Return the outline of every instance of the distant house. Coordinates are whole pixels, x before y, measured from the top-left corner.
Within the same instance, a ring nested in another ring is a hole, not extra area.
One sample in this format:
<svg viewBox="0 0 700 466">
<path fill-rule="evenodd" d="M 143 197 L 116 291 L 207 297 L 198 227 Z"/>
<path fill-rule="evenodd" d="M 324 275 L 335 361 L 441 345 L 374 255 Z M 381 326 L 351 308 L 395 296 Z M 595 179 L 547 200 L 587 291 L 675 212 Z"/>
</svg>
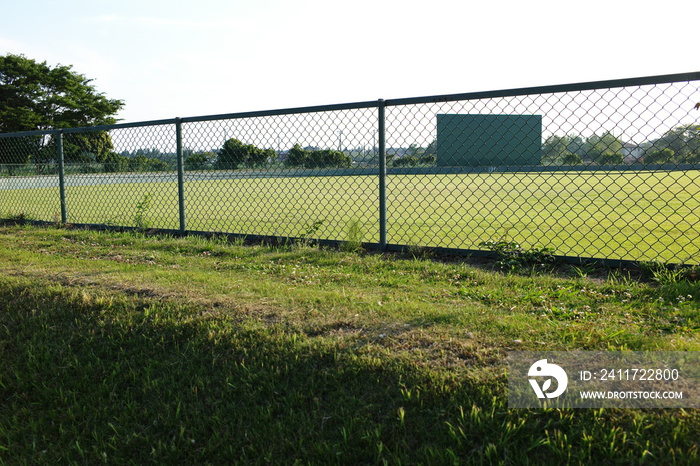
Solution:
<svg viewBox="0 0 700 466">
<path fill-rule="evenodd" d="M 625 143 L 621 149 L 622 154 L 624 163 L 628 164 L 632 164 L 639 163 L 644 155 L 645 151 L 644 148 L 639 145 L 632 143 Z"/>
</svg>

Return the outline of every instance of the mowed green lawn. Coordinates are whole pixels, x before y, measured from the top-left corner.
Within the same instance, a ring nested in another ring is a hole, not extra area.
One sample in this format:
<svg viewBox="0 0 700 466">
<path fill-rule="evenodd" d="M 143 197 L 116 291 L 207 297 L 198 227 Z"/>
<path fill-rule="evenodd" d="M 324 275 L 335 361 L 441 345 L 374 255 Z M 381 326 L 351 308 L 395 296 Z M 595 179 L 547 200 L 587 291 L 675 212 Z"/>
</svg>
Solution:
<svg viewBox="0 0 700 466">
<path fill-rule="evenodd" d="M 387 183 L 387 229 L 389 244 L 475 249 L 484 241 L 505 239 L 518 242 L 525 247 L 550 247 L 562 255 L 603 258 L 698 263 L 700 258 L 699 171 L 675 172 L 599 172 L 490 173 L 445 175 L 389 175 Z M 299 236 L 346 241 L 350 224 L 360 224 L 364 242 L 379 241 L 378 178 L 374 176 L 328 176 L 207 180 L 203 174 L 202 180 L 186 182 L 186 229 L 256 235 Z M 151 228 L 179 229 L 177 185 L 173 183 L 139 183 L 72 187 L 67 188 L 68 220 L 72 223 L 90 223 L 135 226 L 139 214 Z M 58 187 L 0 192 L 0 214 L 5 217 L 23 214 L 31 219 L 60 220 Z"/>
</svg>

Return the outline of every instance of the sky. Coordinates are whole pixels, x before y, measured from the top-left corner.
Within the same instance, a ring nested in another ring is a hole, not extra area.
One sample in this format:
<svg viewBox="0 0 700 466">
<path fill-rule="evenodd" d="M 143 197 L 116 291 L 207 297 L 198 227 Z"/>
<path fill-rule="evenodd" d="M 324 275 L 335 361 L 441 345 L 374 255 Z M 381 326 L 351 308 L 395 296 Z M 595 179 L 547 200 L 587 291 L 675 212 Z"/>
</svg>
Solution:
<svg viewBox="0 0 700 466">
<path fill-rule="evenodd" d="M 109 97 L 126 101 L 117 118 L 129 122 L 386 99 L 482 91 L 698 71 L 700 67 L 698 49 L 700 6 L 697 0 L 650 2 L 620 0 L 559 1 L 341 0 L 137 0 L 0 0 L 0 54 L 19 54 L 52 65 L 72 65 L 75 71 L 92 79 L 96 89 Z"/>
</svg>

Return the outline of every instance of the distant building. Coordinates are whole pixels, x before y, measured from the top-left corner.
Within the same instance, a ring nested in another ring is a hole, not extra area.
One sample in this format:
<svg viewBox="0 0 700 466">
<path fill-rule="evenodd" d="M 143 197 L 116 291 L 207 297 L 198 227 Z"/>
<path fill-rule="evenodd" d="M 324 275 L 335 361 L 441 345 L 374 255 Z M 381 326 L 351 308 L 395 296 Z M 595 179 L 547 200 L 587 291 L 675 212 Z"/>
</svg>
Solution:
<svg viewBox="0 0 700 466">
<path fill-rule="evenodd" d="M 631 164 L 640 163 L 642 158 L 646 152 L 642 146 L 632 143 L 624 143 L 621 149 L 621 152 L 623 156 L 623 162 L 627 164 Z"/>
</svg>

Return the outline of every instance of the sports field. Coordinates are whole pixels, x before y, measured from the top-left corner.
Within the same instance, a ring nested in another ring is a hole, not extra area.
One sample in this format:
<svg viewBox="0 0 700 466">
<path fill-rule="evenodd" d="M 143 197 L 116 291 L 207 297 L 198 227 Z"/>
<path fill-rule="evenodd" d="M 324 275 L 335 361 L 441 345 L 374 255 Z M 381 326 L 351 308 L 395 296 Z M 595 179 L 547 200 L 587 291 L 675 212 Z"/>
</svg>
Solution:
<svg viewBox="0 0 700 466">
<path fill-rule="evenodd" d="M 387 179 L 387 239 L 390 244 L 476 249 L 482 241 L 505 239 L 518 242 L 524 247 L 551 247 L 559 255 L 620 259 L 697 263 L 700 256 L 699 171 L 588 171 L 584 172 L 522 172 L 420 175 L 389 175 Z M 228 179 L 202 172 L 189 175 L 185 185 L 186 224 L 187 230 L 347 240 L 350 225 L 360 226 L 364 242 L 377 242 L 379 238 L 378 176 L 247 177 L 243 171 Z M 179 229 L 177 184 L 170 175 L 140 176 L 139 182 L 114 184 L 109 175 L 92 176 L 93 182 L 66 187 L 68 222 L 133 226 L 139 223 L 155 228 Z M 0 191 L 0 216 L 7 217 L 22 215 L 28 218 L 51 221 L 60 219 L 59 187 L 32 188 L 36 183 L 27 178 L 23 188 Z"/>
</svg>

